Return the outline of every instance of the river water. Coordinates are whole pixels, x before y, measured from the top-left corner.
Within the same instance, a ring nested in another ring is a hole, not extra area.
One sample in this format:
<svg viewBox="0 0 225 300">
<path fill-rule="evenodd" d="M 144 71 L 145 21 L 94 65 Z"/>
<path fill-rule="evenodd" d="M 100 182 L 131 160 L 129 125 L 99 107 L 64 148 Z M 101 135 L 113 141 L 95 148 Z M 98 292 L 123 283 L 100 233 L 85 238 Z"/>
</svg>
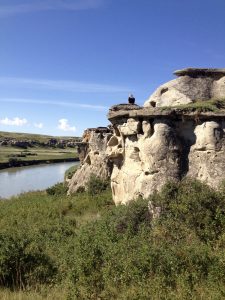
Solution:
<svg viewBox="0 0 225 300">
<path fill-rule="evenodd" d="M 48 164 L 23 167 L 0 170 L 0 198 L 8 198 L 12 196 L 17 195 L 23 192 L 38 190 L 42 190 L 47 188 L 59 182 L 63 182 L 64 178 L 65 171 L 72 166 L 80 163 L 78 162 L 64 162 L 62 163 Z"/>
</svg>

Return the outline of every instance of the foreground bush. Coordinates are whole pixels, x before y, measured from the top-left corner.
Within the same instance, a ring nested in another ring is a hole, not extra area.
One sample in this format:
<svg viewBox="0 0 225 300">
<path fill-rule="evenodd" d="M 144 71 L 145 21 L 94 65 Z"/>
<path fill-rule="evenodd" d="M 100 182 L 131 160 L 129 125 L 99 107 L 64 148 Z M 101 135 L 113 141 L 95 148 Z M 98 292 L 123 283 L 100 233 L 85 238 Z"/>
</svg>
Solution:
<svg viewBox="0 0 225 300">
<path fill-rule="evenodd" d="M 225 265 L 224 242 L 225 216 L 224 212 L 225 202 L 223 195 L 196 181 L 184 181 L 179 184 L 171 183 L 167 184 L 161 193 L 153 195 L 149 200 L 157 206 L 162 208 L 161 217 L 152 225 L 148 209 L 148 201 L 140 200 L 129 205 L 115 208 L 96 223 L 92 223 L 84 227 L 79 231 L 75 246 L 76 250 L 74 257 L 76 263 L 73 267 L 71 281 L 71 299 L 90 299 L 94 298 L 107 299 L 188 299 L 192 298 L 199 299 L 215 298 L 222 299 L 225 295 Z"/>
<path fill-rule="evenodd" d="M 67 186 L 63 183 L 58 183 L 53 186 L 46 189 L 47 194 L 50 195 L 66 195 L 68 189 Z"/>
<path fill-rule="evenodd" d="M 26 235 L 22 238 L 16 238 L 12 237 L 8 234 L 2 235 L 0 237 L 0 285 L 6 287 L 12 287 L 23 288 L 27 286 L 34 286 L 40 283 L 50 283 L 56 273 L 56 269 L 50 257 L 48 256 L 38 247 L 33 248 L 32 241 L 26 238 Z"/>
<path fill-rule="evenodd" d="M 50 287 L 54 286 L 64 290 L 63 299 L 194 299 L 225 299 L 225 211 L 225 199 L 224 192 L 216 192 L 203 184 L 195 181 L 184 181 L 178 184 L 169 183 L 165 186 L 161 193 L 155 194 L 147 200 L 140 199 L 125 206 L 113 207 L 109 189 L 95 195 L 87 193 L 78 194 L 71 197 L 46 195 L 42 193 L 23 194 L 19 199 L 0 203 L 0 223 L 2 242 L 0 246 L 0 281 L 2 285 L 36 289 L 36 285 L 46 283 Z M 152 223 L 148 208 L 149 199 L 153 205 L 161 207 L 161 216 Z M 19 271 L 22 281 L 17 281 L 16 273 L 13 268 L 14 264 L 20 266 Z"/>
</svg>

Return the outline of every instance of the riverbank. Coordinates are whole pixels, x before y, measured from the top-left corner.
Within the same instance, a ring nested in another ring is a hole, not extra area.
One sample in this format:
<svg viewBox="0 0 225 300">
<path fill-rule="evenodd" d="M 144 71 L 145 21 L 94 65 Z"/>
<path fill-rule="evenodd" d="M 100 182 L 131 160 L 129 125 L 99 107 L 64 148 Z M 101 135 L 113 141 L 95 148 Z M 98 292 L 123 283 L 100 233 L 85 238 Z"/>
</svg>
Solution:
<svg viewBox="0 0 225 300">
<path fill-rule="evenodd" d="M 74 168 L 80 162 L 76 162 L 67 162 L 44 164 L 36 165 L 21 167 L 16 167 L 0 170 L 0 198 L 4 198 L 8 199 L 13 196 L 19 195 L 21 193 L 32 191 L 43 190 L 48 188 L 58 183 L 65 181 L 65 172 L 72 167 Z"/>
<path fill-rule="evenodd" d="M 49 164 L 65 162 L 79 162 L 79 158 L 77 157 L 73 157 L 75 158 L 60 158 L 56 159 L 38 160 L 24 160 L 16 161 L 13 163 L 8 162 L 4 163 L 0 163 L 0 170 L 1 170 L 14 167 L 20 167 L 36 165 L 45 164 Z"/>
<path fill-rule="evenodd" d="M 63 148 L 65 149 L 54 147 L 41 147 L 37 146 L 33 147 L 28 147 L 27 149 L 23 149 L 19 147 L 5 146 L 0 146 L 0 169 L 4 169 L 12 167 L 20 167 L 40 164 L 66 162 L 79 161 L 79 160 L 76 148 Z"/>
</svg>

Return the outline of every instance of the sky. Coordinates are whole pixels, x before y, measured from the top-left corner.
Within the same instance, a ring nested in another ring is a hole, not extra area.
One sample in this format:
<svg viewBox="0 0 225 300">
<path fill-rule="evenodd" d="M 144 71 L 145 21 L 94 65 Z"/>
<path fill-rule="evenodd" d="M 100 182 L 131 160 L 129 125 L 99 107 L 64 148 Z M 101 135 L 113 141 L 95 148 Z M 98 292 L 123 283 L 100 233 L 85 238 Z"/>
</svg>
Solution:
<svg viewBox="0 0 225 300">
<path fill-rule="evenodd" d="M 81 136 L 86 127 L 108 126 L 107 113 L 110 106 L 121 103 L 126 103 L 129 92 L 135 96 L 137 104 L 142 105 L 158 86 L 174 78 L 173 71 L 188 67 L 206 67 L 225 68 L 225 0 L 36 0 L 0 0 L 0 131 L 26 132 L 55 135 Z"/>
</svg>

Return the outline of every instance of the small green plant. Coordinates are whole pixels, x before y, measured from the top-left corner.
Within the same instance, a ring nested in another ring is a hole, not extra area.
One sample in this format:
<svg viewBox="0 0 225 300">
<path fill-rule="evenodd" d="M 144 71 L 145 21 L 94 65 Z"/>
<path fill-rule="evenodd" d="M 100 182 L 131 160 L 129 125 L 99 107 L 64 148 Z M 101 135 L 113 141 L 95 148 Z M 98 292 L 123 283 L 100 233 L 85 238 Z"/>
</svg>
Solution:
<svg viewBox="0 0 225 300">
<path fill-rule="evenodd" d="M 6 287 L 16 288 L 23 289 L 27 286 L 30 286 L 39 283 L 45 283 L 50 282 L 56 273 L 56 269 L 53 263 L 49 257 L 39 248 L 33 249 L 32 244 L 32 240 L 29 240 L 25 235 L 21 238 L 11 236 L 8 234 L 0 234 L 0 285 Z"/>
<path fill-rule="evenodd" d="M 67 179 L 71 179 L 76 172 L 79 166 L 77 165 L 75 165 L 71 167 L 65 172 L 65 178 Z"/>
<path fill-rule="evenodd" d="M 50 195 L 66 195 L 68 189 L 64 183 L 58 183 L 53 186 L 46 189 L 47 194 Z"/>
<path fill-rule="evenodd" d="M 21 161 L 22 160 L 16 157 L 10 157 L 8 161 L 10 166 L 12 167 L 17 166 L 20 164 Z"/>
<path fill-rule="evenodd" d="M 91 176 L 88 182 L 87 186 L 87 190 L 89 194 L 93 196 L 94 195 L 98 194 L 105 190 L 109 187 L 109 180 L 104 180 L 99 177 L 95 176 L 96 175 L 91 175 Z"/>
</svg>

